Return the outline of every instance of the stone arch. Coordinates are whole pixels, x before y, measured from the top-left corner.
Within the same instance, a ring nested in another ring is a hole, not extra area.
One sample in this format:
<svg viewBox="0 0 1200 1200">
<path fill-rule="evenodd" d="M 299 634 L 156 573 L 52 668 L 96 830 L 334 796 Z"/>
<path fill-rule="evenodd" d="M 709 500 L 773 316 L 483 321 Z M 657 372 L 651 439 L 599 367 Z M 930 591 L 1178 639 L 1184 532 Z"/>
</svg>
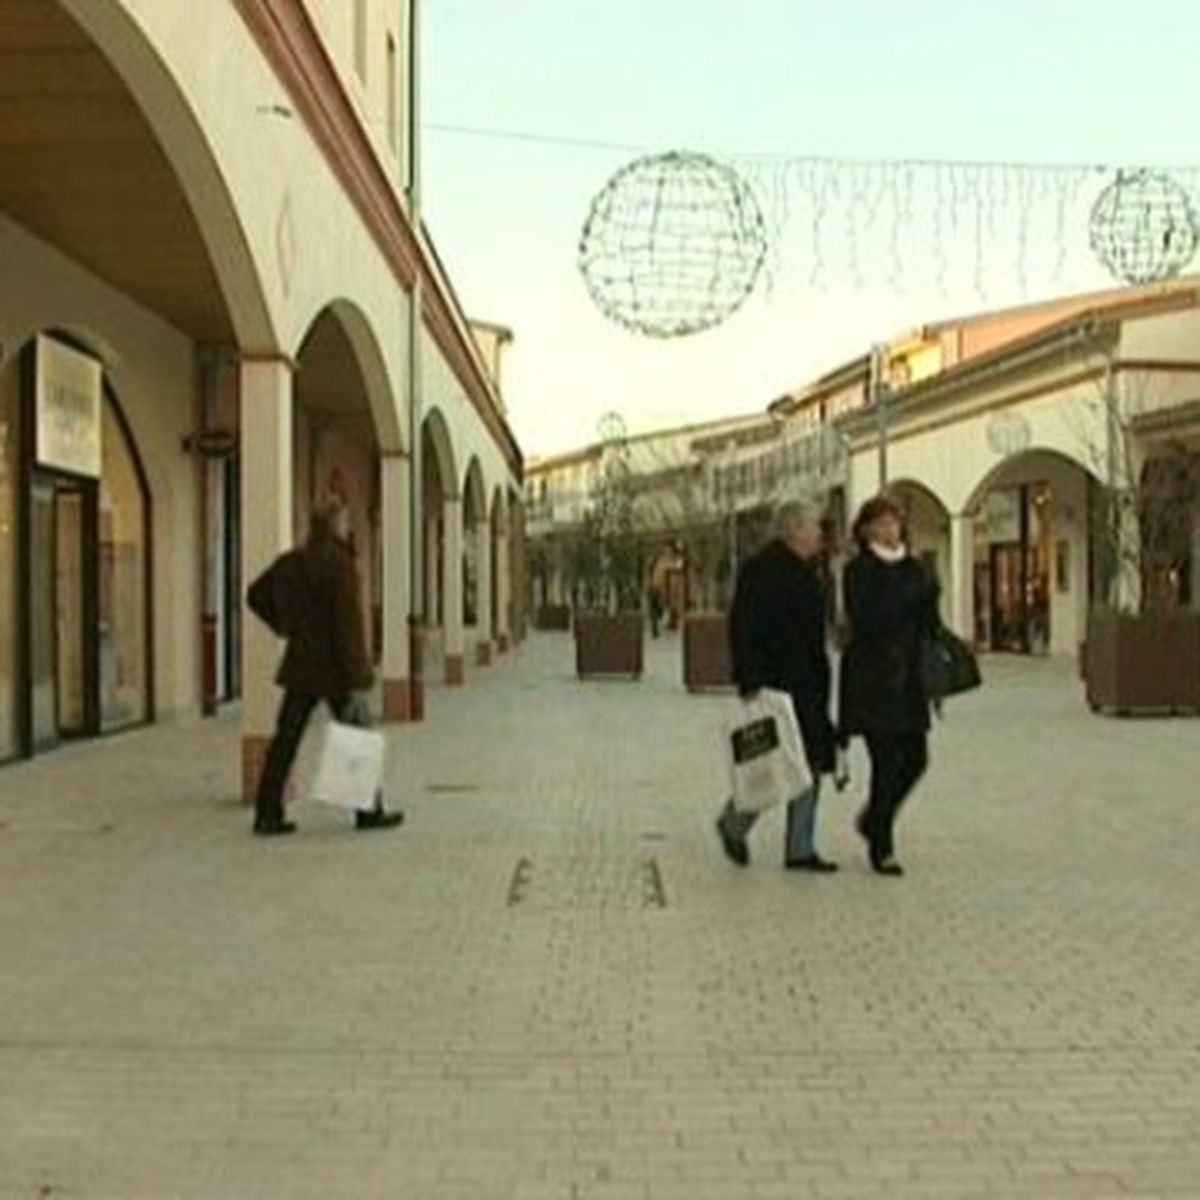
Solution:
<svg viewBox="0 0 1200 1200">
<path fill-rule="evenodd" d="M 483 478 L 482 466 L 477 456 L 473 456 L 468 465 L 463 485 L 464 514 L 469 524 L 473 526 L 484 520 L 488 515 L 487 494 Z"/>
<path fill-rule="evenodd" d="M 459 479 L 456 457 L 448 423 L 440 409 L 435 407 L 426 414 L 423 424 L 423 457 L 436 473 L 444 498 L 454 498 L 459 496 Z"/>
<path fill-rule="evenodd" d="M 273 352 L 281 342 L 246 230 L 212 146 L 176 79 L 125 4 L 115 0 L 62 0 L 61 8 L 94 45 L 127 88 L 173 172 L 195 222 L 219 286 L 237 344 L 243 351 L 257 353 Z"/>
<path fill-rule="evenodd" d="M 950 574 L 950 530 L 951 514 L 949 508 L 933 488 L 923 481 L 911 478 L 900 478 L 890 482 L 887 489 L 889 494 L 900 503 L 905 512 L 908 540 L 911 553 L 923 561 L 931 573 L 939 582 L 945 600 L 945 593 Z"/>
<path fill-rule="evenodd" d="M 354 362 L 379 452 L 384 455 L 403 453 L 406 448 L 401 412 L 388 370 L 380 341 L 370 319 L 356 303 L 343 297 L 330 301 L 314 312 L 304 327 L 304 332 L 294 356 L 299 363 L 302 359 L 304 351 L 323 321 L 335 320 L 353 353 Z"/>
<path fill-rule="evenodd" d="M 972 602 L 978 639 L 991 650 L 1073 655 L 1086 636 L 1087 613 L 1095 593 L 1095 540 L 1093 536 L 1095 476 L 1081 457 L 1050 446 L 1036 445 L 1004 458 L 985 472 L 965 498 L 961 519 L 970 524 L 974 583 Z"/>
<path fill-rule="evenodd" d="M 1042 462 L 1059 464 L 1078 471 L 1087 478 L 1096 479 L 1095 471 L 1080 456 L 1049 445 L 1038 445 L 1005 457 L 984 473 L 968 492 L 960 511 L 974 514 L 987 493 L 1032 465 Z"/>
<path fill-rule="evenodd" d="M 476 664 L 482 666 L 491 662 L 492 635 L 493 539 L 482 467 L 478 456 L 471 456 L 462 488 L 464 535 L 463 548 L 464 626 L 474 630 Z"/>
</svg>

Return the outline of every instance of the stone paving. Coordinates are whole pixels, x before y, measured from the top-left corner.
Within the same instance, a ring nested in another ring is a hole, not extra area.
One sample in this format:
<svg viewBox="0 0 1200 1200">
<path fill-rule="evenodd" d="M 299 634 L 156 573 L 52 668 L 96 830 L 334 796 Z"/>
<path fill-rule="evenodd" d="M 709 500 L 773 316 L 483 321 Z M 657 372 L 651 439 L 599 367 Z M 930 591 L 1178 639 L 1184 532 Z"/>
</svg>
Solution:
<svg viewBox="0 0 1200 1200">
<path fill-rule="evenodd" d="M 935 767 L 901 827 L 904 881 L 873 878 L 849 826 L 864 784 L 861 757 L 850 794 L 822 802 L 822 848 L 844 864 L 835 878 L 788 877 L 780 868 L 780 818 L 756 831 L 754 867 L 740 873 L 717 855 L 710 824 L 724 792 L 718 732 L 727 700 L 687 697 L 677 683 L 677 642 L 656 643 L 642 683 L 575 683 L 569 640 L 548 634 L 473 679 L 466 692 L 434 692 L 427 725 L 394 733 L 390 787 L 411 818 L 397 833 L 356 835 L 339 814 L 300 806 L 301 835 L 271 844 L 251 839 L 236 794 L 236 728 L 229 722 L 176 725 L 79 748 L 0 773 L 0 1195 L 6 1197 L 411 1197 L 425 1200 L 724 1200 L 809 1197 L 1103 1197 L 1200 1196 L 1200 806 L 1197 794 L 1200 724 L 1108 721 L 1087 714 L 1068 665 L 992 661 L 985 692 L 954 704 L 935 738 Z"/>
</svg>

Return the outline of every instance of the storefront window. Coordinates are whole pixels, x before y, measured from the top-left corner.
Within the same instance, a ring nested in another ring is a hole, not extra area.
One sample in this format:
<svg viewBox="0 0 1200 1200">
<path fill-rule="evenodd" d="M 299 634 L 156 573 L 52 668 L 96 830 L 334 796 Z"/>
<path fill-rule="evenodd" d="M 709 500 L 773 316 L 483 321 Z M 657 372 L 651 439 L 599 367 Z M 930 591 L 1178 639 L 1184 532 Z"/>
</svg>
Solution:
<svg viewBox="0 0 1200 1200">
<path fill-rule="evenodd" d="M 99 534 L 99 601 L 100 710 L 102 729 L 109 730 L 146 721 L 149 717 L 147 664 L 146 510 L 143 490 L 125 432 L 110 403 L 105 405 L 103 428 L 103 473 L 100 491 Z"/>
<path fill-rule="evenodd" d="M 16 582 L 17 488 L 18 474 L 16 418 L 18 407 L 16 389 L 8 387 L 9 381 L 0 386 L 0 761 L 17 753 L 16 704 Z"/>
</svg>

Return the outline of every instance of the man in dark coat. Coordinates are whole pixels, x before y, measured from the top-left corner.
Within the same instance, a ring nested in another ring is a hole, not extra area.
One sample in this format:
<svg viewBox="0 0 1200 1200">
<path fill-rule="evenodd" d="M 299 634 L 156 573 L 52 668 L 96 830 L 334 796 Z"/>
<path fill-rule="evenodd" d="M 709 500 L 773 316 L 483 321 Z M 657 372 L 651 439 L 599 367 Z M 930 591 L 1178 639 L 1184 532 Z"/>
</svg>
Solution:
<svg viewBox="0 0 1200 1200">
<path fill-rule="evenodd" d="M 348 514 L 342 506 L 326 506 L 313 513 L 309 538 L 303 547 L 281 556 L 250 588 L 246 599 L 251 610 L 288 643 L 276 680 L 284 690 L 275 733 L 267 755 L 256 798 L 255 835 L 268 836 L 292 833 L 296 826 L 284 817 L 283 793 L 309 717 L 321 702 L 327 704 L 336 720 L 361 726 L 370 723 L 365 693 L 373 684 L 373 671 L 367 652 L 357 570 L 348 535 Z M 361 829 L 391 828 L 403 822 L 403 813 L 385 811 L 378 797 L 375 808 L 356 813 L 356 826 Z"/>
<path fill-rule="evenodd" d="M 812 789 L 788 803 L 785 864 L 788 869 L 831 872 L 837 865 L 822 858 L 815 849 L 814 834 L 820 776 L 835 772 L 837 738 L 829 715 L 831 672 L 826 640 L 826 610 L 824 589 L 814 563 L 823 548 L 819 509 L 807 503 L 793 502 L 782 506 L 776 516 L 776 538 L 744 564 L 739 573 L 729 622 L 734 680 L 743 698 L 765 687 L 785 692 L 792 698 L 813 780 Z M 750 862 L 746 839 L 758 815 L 737 810 L 731 799 L 716 823 L 725 854 L 740 866 Z"/>
</svg>

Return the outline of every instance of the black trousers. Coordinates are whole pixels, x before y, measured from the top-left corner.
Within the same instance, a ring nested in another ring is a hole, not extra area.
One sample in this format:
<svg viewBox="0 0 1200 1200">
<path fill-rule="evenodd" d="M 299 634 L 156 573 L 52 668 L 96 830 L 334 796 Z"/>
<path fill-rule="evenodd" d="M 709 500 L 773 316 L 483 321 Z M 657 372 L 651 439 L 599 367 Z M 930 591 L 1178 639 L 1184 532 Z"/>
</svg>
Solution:
<svg viewBox="0 0 1200 1200">
<path fill-rule="evenodd" d="M 894 827 L 900 809 L 928 768 L 928 739 L 925 731 L 901 734 L 867 734 L 866 739 L 871 765 L 869 801 L 864 820 L 864 830 L 870 841 L 874 853 L 883 860 L 894 854 Z"/>
<path fill-rule="evenodd" d="M 316 708 L 323 702 L 327 704 L 334 719 L 349 724 L 363 724 L 349 696 L 341 696 L 332 699 L 286 690 L 282 699 L 277 719 L 276 729 L 271 742 L 256 796 L 255 824 L 272 824 L 281 821 L 284 815 L 283 799 L 285 788 L 308 722 Z M 382 796 L 376 797 L 376 808 L 382 808 Z"/>
</svg>

